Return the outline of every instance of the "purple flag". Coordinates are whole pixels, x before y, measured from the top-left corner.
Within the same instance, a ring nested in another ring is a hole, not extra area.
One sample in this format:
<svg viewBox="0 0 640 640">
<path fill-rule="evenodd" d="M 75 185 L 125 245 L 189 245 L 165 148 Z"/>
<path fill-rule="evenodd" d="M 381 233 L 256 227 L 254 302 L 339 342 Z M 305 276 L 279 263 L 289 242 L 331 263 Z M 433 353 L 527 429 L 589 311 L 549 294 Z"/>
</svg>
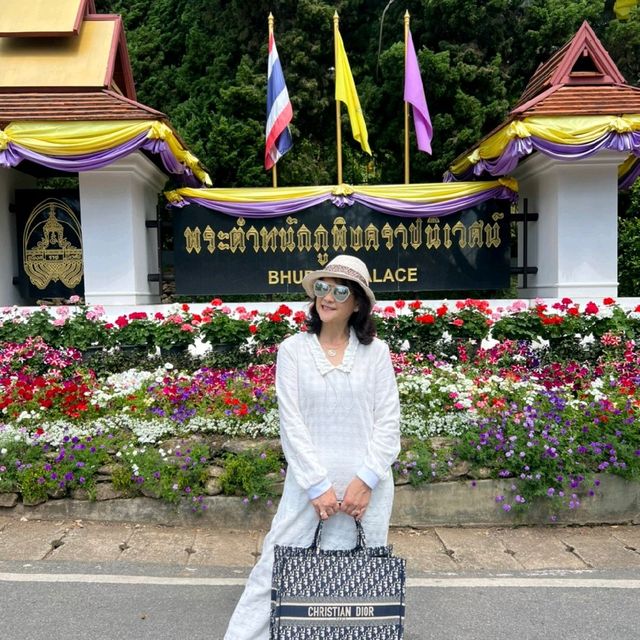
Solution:
<svg viewBox="0 0 640 640">
<path fill-rule="evenodd" d="M 418 62 L 412 39 L 411 33 L 409 30 L 405 59 L 405 70 L 404 101 L 412 104 L 412 109 L 418 149 L 430 154 L 432 153 L 431 142 L 433 135 L 433 131 L 429 112 L 426 100 Z"/>
</svg>

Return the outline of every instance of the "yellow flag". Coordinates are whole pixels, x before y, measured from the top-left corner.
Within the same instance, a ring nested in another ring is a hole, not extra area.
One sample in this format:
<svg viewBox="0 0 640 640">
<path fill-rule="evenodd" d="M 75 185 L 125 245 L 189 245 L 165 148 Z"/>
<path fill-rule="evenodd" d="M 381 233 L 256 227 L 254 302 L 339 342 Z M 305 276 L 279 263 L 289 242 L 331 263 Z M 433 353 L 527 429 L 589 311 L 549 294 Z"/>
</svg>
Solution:
<svg viewBox="0 0 640 640">
<path fill-rule="evenodd" d="M 614 10 L 617 19 L 622 20 L 629 19 L 630 13 L 633 8 L 638 5 L 638 0 L 616 0 L 614 6 Z"/>
<path fill-rule="evenodd" d="M 350 67 L 339 31 L 336 29 L 335 33 L 336 41 L 336 49 L 335 72 L 336 76 L 335 91 L 335 99 L 346 104 L 349 116 L 354 139 L 358 141 L 365 152 L 371 155 L 371 150 L 368 143 L 368 133 Z"/>
</svg>

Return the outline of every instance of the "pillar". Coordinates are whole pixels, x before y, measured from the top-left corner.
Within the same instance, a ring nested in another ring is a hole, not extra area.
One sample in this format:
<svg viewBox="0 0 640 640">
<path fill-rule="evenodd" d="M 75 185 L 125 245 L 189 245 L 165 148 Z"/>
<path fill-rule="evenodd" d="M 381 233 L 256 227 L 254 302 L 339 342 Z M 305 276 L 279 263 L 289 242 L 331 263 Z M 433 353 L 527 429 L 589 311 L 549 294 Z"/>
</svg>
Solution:
<svg viewBox="0 0 640 640">
<path fill-rule="evenodd" d="M 102 169 L 80 173 L 79 177 L 83 247 L 85 298 L 88 303 L 107 305 L 149 304 L 160 302 L 159 283 L 148 283 L 148 273 L 158 273 L 157 238 L 157 229 L 146 229 L 145 221 L 155 219 L 159 195 L 167 180 L 166 175 L 141 153 L 137 152 Z"/>
<path fill-rule="evenodd" d="M 537 266 L 538 274 L 528 276 L 528 287 L 522 289 L 522 276 L 519 276 L 519 296 L 527 298 L 597 298 L 617 296 L 617 205 L 618 199 L 617 170 L 624 157 L 621 153 L 604 151 L 591 157 L 570 162 L 557 160 L 537 152 L 519 165 L 513 175 L 519 182 L 520 202 L 527 197 L 530 211 L 539 213 L 539 220 L 529 224 L 528 261 L 530 266 Z M 518 255 L 522 256 L 522 234 L 518 233 Z"/>
</svg>

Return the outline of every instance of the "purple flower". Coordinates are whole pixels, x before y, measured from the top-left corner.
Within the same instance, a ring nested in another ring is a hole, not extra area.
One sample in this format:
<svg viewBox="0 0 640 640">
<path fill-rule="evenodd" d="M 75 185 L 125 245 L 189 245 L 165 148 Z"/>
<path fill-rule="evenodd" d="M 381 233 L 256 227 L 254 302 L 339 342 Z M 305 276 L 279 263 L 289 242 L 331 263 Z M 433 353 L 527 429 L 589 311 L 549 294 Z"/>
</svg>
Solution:
<svg viewBox="0 0 640 640">
<path fill-rule="evenodd" d="M 507 504 L 504 504 L 502 508 L 505 512 L 509 512 L 511 509 L 511 505 Z"/>
</svg>

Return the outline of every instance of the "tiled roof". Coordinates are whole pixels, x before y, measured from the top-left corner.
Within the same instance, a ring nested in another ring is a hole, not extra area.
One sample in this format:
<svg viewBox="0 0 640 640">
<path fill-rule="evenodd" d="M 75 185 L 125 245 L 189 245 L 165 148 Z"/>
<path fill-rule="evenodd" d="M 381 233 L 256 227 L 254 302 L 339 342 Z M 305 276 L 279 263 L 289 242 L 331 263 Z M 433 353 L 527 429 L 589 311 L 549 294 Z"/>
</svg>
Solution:
<svg viewBox="0 0 640 640">
<path fill-rule="evenodd" d="M 112 120 L 150 120 L 167 119 L 164 114 L 151 108 L 128 99 L 110 90 L 98 90 L 83 92 L 0 92 L 0 125 L 4 126 L 11 121 L 83 121 Z"/>
<path fill-rule="evenodd" d="M 551 98 L 553 105 L 545 115 L 571 115 L 617 113 L 621 112 L 615 103 L 616 99 L 631 100 L 637 113 L 637 101 L 628 94 L 620 93 L 622 88 L 632 89 L 625 84 L 624 78 L 588 23 L 584 22 L 573 38 L 552 55 L 550 59 L 539 67 L 530 80 L 512 113 L 531 113 L 535 103 L 545 103 Z M 541 115 L 546 105 L 535 105 L 537 115 Z M 578 96 L 586 97 L 586 102 L 579 102 Z M 587 69 L 580 69 L 581 62 L 588 65 Z M 622 113 L 630 113 L 628 109 L 623 109 Z M 602 89 L 614 89 L 606 92 Z"/>
<path fill-rule="evenodd" d="M 611 115 L 636 114 L 640 113 L 640 89 L 626 85 L 594 86 L 572 86 L 560 86 L 539 101 L 533 100 L 523 103 L 510 113 L 519 117 L 566 115 Z"/>
</svg>

